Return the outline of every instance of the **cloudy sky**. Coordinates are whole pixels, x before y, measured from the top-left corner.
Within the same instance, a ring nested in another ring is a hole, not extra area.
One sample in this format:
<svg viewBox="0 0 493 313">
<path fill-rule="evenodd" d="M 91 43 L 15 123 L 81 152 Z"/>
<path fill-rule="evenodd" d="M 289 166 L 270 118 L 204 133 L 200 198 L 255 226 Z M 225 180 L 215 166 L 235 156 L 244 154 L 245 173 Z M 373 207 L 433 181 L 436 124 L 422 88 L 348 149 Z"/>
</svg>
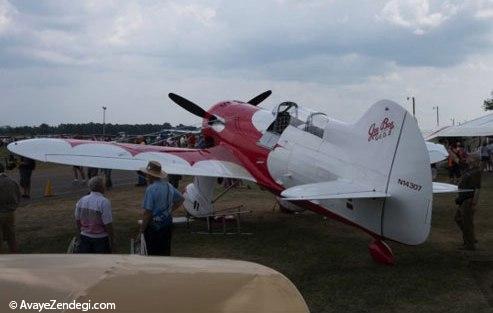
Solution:
<svg viewBox="0 0 493 313">
<path fill-rule="evenodd" d="M 415 0 L 366 1 L 296 0 L 229 1 L 225 0 L 194 1 L 184 0 L 176 1 L 132 0 L 48 1 L 0 0 L 0 125 L 14 125 L 98 121 L 102 119 L 102 106 L 107 106 L 107 121 L 114 123 L 198 123 L 198 119 L 171 103 L 167 96 L 168 92 L 176 92 L 207 108 L 217 101 L 227 99 L 247 100 L 269 88 L 275 93 L 264 104 L 270 108 L 280 101 L 291 100 L 345 121 L 355 121 L 372 103 L 384 98 L 393 100 L 410 109 L 406 96 L 416 96 L 418 119 L 422 128 L 429 129 L 435 126 L 434 106 L 440 106 L 442 124 L 450 123 L 451 117 L 460 122 L 485 114 L 481 108 L 482 101 L 493 91 L 493 0 L 439 1 Z"/>
</svg>

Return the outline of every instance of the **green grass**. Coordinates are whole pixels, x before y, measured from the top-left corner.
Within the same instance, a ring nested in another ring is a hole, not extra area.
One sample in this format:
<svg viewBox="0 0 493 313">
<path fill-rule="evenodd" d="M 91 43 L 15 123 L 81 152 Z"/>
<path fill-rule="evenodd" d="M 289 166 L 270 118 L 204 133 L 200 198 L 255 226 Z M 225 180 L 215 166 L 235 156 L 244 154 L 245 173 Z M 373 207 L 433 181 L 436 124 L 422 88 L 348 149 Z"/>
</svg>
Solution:
<svg viewBox="0 0 493 313">
<path fill-rule="evenodd" d="M 453 220 L 455 208 L 453 195 L 437 196 L 434 206 L 431 236 L 425 244 L 413 247 L 390 243 L 396 257 L 397 264 L 391 267 L 374 264 L 368 253 L 369 237 L 358 230 L 309 212 L 289 216 L 272 210 L 274 200 L 273 196 L 256 188 L 236 190 L 228 194 L 218 202 L 219 209 L 243 203 L 255 212 L 244 217 L 243 227 L 245 231 L 253 232 L 252 236 L 213 236 L 192 234 L 183 226 L 176 227 L 173 240 L 172 255 L 180 256 L 240 259 L 260 263 L 278 270 L 292 280 L 303 295 L 312 312 L 493 312 L 481 287 L 490 289 L 492 281 L 485 287 L 476 280 L 469 264 L 470 259 L 490 259 L 493 246 L 492 177 L 488 176 L 485 180 L 476 217 L 476 225 L 480 251 L 467 256 L 456 250 L 462 239 Z M 18 208 L 17 230 L 22 253 L 63 253 L 75 231 L 73 224 L 73 211 L 77 196 L 53 198 Z M 129 253 L 129 238 L 136 234 L 140 203 L 144 189 L 122 187 L 108 194 L 113 204 L 118 253 Z M 493 270 L 484 272 L 485 277 L 493 278 Z M 206 227 L 196 221 L 194 228 Z"/>
<path fill-rule="evenodd" d="M 9 153 L 7 148 L 5 147 L 1 147 L 0 150 L 0 158 L 3 158 L 8 156 L 8 152 Z"/>
</svg>

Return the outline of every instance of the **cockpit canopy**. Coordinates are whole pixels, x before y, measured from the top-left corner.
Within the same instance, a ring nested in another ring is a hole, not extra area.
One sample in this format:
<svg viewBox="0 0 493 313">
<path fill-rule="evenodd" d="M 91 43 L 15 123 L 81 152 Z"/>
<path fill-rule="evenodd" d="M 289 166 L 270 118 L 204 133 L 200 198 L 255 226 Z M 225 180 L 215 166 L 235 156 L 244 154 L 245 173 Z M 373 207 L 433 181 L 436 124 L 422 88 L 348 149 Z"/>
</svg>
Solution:
<svg viewBox="0 0 493 313">
<path fill-rule="evenodd" d="M 326 114 L 301 107 L 297 104 L 293 102 L 283 102 L 276 107 L 272 113 L 277 117 L 267 130 L 280 135 L 289 125 L 310 133 L 323 139 L 324 130 L 329 121 Z"/>
</svg>

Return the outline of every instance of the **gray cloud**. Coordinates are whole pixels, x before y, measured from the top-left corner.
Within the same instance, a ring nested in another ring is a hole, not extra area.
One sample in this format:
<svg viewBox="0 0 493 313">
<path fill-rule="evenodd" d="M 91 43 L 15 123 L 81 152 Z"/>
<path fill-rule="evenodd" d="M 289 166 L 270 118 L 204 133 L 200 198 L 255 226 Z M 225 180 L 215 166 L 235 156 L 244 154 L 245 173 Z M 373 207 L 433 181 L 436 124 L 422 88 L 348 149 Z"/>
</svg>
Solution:
<svg viewBox="0 0 493 313">
<path fill-rule="evenodd" d="M 0 92 L 4 95 L 0 107 L 25 106 L 38 113 L 40 107 L 29 103 L 33 100 L 60 115 L 37 114 L 18 120 L 19 111 L 9 109 L 9 113 L 0 118 L 0 124 L 24 123 L 51 119 L 55 121 L 96 119 L 99 103 L 111 103 L 122 110 L 131 109 L 134 103 L 146 103 L 151 110 L 160 110 L 168 92 L 173 89 L 191 95 L 207 105 L 226 96 L 234 98 L 248 97 L 267 87 L 276 86 L 288 96 L 296 96 L 317 103 L 328 96 L 337 101 L 345 101 L 343 97 L 365 100 L 378 88 L 379 92 L 401 97 L 401 93 L 417 92 L 419 88 L 426 88 L 412 79 L 432 69 L 452 76 L 451 69 L 461 71 L 471 59 L 478 60 L 491 54 L 493 8 L 487 1 L 475 0 L 431 2 L 423 0 L 360 1 L 356 2 L 311 0 L 243 1 L 210 0 L 184 1 L 14 1 L 0 0 Z M 132 122 L 154 118 L 142 113 L 127 115 L 119 112 L 118 119 Z M 189 118 L 187 114 L 173 109 L 169 118 Z M 314 94 L 304 98 L 303 87 Z M 296 93 L 288 92 L 295 85 Z M 242 88 L 232 88 L 233 82 Z M 370 90 L 361 92 L 365 85 Z M 409 83 L 402 82 L 404 75 Z"/>
<path fill-rule="evenodd" d="M 391 12 L 384 13 L 388 5 L 365 1 L 350 5 L 345 2 L 327 1 L 266 1 L 262 2 L 252 1 L 240 5 L 230 1 L 191 2 L 183 3 L 152 1 L 120 3 L 113 5 L 92 2 L 76 5 L 71 2 L 48 1 L 38 2 L 17 1 L 10 5 L 18 12 L 14 16 L 12 31 L 14 35 L 1 40 L 2 53 L 0 61 L 3 66 L 15 64 L 16 57 L 24 64 L 30 61 L 36 64 L 86 65 L 94 63 L 98 66 L 104 65 L 105 57 L 117 54 L 136 55 L 149 54 L 160 57 L 163 64 L 178 67 L 223 68 L 247 68 L 285 61 L 289 62 L 320 57 L 343 58 L 350 53 L 410 66 L 446 66 L 460 63 L 470 54 L 491 46 L 491 20 L 474 18 L 478 11 L 463 3 L 440 7 L 449 13 L 431 12 L 419 13 L 413 27 L 413 20 L 403 22 L 406 27 L 396 24 Z M 416 30 L 424 32 L 420 23 L 427 27 L 425 33 L 417 35 Z M 403 8 L 397 6 L 396 12 L 402 14 Z M 411 11 L 421 11 L 417 8 L 404 7 Z"/>
</svg>

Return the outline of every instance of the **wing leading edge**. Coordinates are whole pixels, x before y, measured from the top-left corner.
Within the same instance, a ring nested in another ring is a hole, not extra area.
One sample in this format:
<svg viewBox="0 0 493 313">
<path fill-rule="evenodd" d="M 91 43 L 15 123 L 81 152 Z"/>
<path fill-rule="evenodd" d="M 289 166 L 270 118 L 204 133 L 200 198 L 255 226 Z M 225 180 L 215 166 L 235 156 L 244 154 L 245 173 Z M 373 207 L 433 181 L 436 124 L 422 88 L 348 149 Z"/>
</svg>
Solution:
<svg viewBox="0 0 493 313">
<path fill-rule="evenodd" d="M 13 153 L 44 162 L 50 162 L 68 165 L 127 170 L 137 170 L 147 165 L 148 161 L 152 160 L 160 162 L 164 171 L 170 174 L 198 176 L 227 177 L 256 181 L 254 177 L 248 172 L 242 164 L 226 146 L 221 145 L 207 149 L 193 149 L 143 145 L 68 139 L 53 139 L 44 138 L 40 139 L 32 139 L 20 141 L 9 144 L 8 149 Z"/>
</svg>

